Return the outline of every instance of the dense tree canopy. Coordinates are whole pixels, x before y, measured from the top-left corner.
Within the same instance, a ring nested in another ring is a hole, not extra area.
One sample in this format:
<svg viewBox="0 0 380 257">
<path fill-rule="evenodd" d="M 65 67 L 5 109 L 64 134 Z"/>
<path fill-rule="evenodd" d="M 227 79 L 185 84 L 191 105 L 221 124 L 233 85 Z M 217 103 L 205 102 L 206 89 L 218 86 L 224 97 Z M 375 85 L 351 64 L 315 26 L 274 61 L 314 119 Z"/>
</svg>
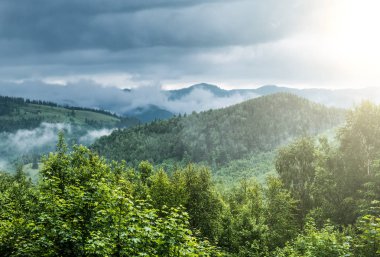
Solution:
<svg viewBox="0 0 380 257">
<path fill-rule="evenodd" d="M 216 166 L 227 163 L 233 160 L 249 157 L 250 155 L 273 150 L 281 144 L 293 138 L 307 134 L 315 134 L 338 125 L 342 122 L 344 114 L 343 110 L 325 107 L 290 94 L 277 94 L 250 100 L 224 109 L 195 113 L 185 117 L 176 117 L 166 121 L 158 121 L 130 129 L 116 131 L 109 136 L 102 138 L 91 147 L 100 154 L 108 158 L 116 160 L 124 160 L 137 164 L 142 160 L 150 160 L 156 163 L 160 163 L 168 159 L 179 161 L 205 162 L 209 165 Z"/>
<path fill-rule="evenodd" d="M 0 256 L 206 256 L 217 255 L 216 251 L 207 242 L 196 239 L 189 228 L 187 215 L 181 208 L 167 207 L 156 209 L 147 201 L 143 199 L 135 199 L 132 194 L 135 186 L 129 172 L 120 164 L 115 163 L 109 164 L 86 148 L 81 146 L 76 147 L 72 153 L 67 153 L 67 149 L 62 139 L 58 143 L 57 152 L 49 155 L 44 162 L 39 184 L 35 186 L 28 182 L 23 174 L 12 177 L 5 175 L 0 176 L 1 193 L 0 200 L 2 208 L 0 214 Z"/>
<path fill-rule="evenodd" d="M 83 146 L 76 146 L 69 151 L 61 135 L 56 151 L 45 158 L 40 170 L 40 178 L 37 183 L 32 183 L 19 168 L 15 175 L 0 173 L 0 256 L 216 256 L 243 257 L 247 256 L 274 257 L 350 256 L 367 257 L 380 256 L 380 144 L 377 139 L 380 134 L 380 106 L 366 102 L 351 111 L 348 115 L 346 123 L 338 130 L 336 139 L 332 141 L 324 137 L 302 137 L 278 149 L 273 166 L 276 171 L 263 182 L 255 179 L 255 169 L 248 169 L 248 165 L 260 165 L 260 159 L 267 165 L 273 152 L 262 153 L 244 161 L 235 159 L 216 175 L 220 181 L 227 172 L 244 174 L 238 184 L 224 184 L 216 186 L 212 173 L 208 167 L 198 163 L 179 164 L 172 159 L 173 164 L 168 171 L 165 165 L 155 165 L 148 161 L 149 153 L 159 153 L 161 143 L 159 135 L 163 134 L 167 144 L 177 148 L 163 149 L 163 159 L 171 158 L 171 151 L 181 151 L 187 148 L 186 144 L 176 145 L 177 140 L 185 135 L 185 119 L 177 117 L 166 122 L 157 122 L 120 133 L 114 133 L 113 137 L 128 135 L 137 137 L 125 141 L 132 148 L 141 141 L 140 149 L 127 151 L 139 160 L 138 152 L 146 159 L 134 165 L 104 159 Z M 205 115 L 215 116 L 210 112 L 206 114 L 194 114 L 191 118 L 194 123 Z M 195 155 L 190 151 L 183 151 L 183 158 L 191 161 Z M 201 153 L 207 154 L 207 149 L 200 149 Z M 157 144 L 152 152 L 150 145 Z M 161 160 L 157 154 L 155 161 Z"/>
<path fill-rule="evenodd" d="M 42 122 L 53 123 L 67 123 L 75 125 L 82 126 L 89 128 L 124 128 L 139 124 L 139 120 L 129 117 L 120 117 L 107 111 L 101 110 L 78 107 L 61 106 L 55 103 L 42 101 L 31 100 L 20 98 L 0 96 L 0 132 L 14 132 L 19 129 L 32 129 L 38 127 Z"/>
</svg>

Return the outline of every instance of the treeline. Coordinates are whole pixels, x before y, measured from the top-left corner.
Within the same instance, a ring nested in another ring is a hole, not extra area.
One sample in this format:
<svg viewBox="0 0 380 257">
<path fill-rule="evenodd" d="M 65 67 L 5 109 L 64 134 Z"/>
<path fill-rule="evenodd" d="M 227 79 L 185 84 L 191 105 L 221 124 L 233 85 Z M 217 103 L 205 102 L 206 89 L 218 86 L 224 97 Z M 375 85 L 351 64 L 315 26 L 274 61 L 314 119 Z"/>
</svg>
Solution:
<svg viewBox="0 0 380 257">
<path fill-rule="evenodd" d="M 1 122 L 0 125 L 0 132 L 6 131 L 4 132 L 10 132 L 14 131 L 18 129 L 33 129 L 37 127 L 44 121 L 42 117 L 28 118 L 21 117 L 16 120 L 8 120 L 5 122 Z"/>
<path fill-rule="evenodd" d="M 134 118 L 128 117 L 117 117 L 118 119 L 118 121 L 114 123 L 111 123 L 100 120 L 85 118 L 84 123 L 92 128 L 100 129 L 103 128 L 117 128 L 121 129 L 139 125 L 142 123 L 140 121 Z"/>
<path fill-rule="evenodd" d="M 278 177 L 268 177 L 266 183 L 262 185 L 254 181 L 244 180 L 238 185 L 227 191 L 217 191 L 212 184 L 209 173 L 201 169 L 194 173 L 192 166 L 187 167 L 183 181 L 184 192 L 188 192 L 188 198 L 181 203 L 190 215 L 190 224 L 221 249 L 226 256 L 256 256 L 275 257 L 350 256 L 369 257 L 380 256 L 380 110 L 380 106 L 365 102 L 348 113 L 345 125 L 338 130 L 336 141 L 331 143 L 324 137 L 319 138 L 303 137 L 280 149 L 276 157 L 275 166 Z M 164 171 L 158 171 L 150 180 L 150 197 L 157 207 L 165 205 L 172 205 L 180 194 L 178 179 L 182 176 L 175 173 L 168 176 Z"/>
<path fill-rule="evenodd" d="M 63 106 L 51 102 L 35 100 L 30 100 L 21 98 L 0 96 L 0 131 L 11 132 L 20 129 L 33 129 L 39 126 L 42 122 L 59 123 L 67 123 L 91 127 L 96 129 L 105 128 L 123 128 L 133 126 L 138 124 L 141 122 L 135 118 L 129 117 L 120 117 L 115 114 L 102 110 L 79 107 Z"/>
<path fill-rule="evenodd" d="M 260 184 L 253 180 L 242 180 L 240 184 L 227 191 L 215 189 L 209 168 L 191 164 L 168 173 L 146 161 L 141 162 L 136 169 L 126 167 L 123 163 L 109 162 L 82 146 L 75 147 L 69 154 L 61 136 L 56 151 L 45 158 L 39 183 L 33 186 L 20 171 L 13 177 L 4 174 L 0 176 L 0 247 L 0 256 L 76 256 L 242 256 L 279 257 L 346 256 L 371 257 L 380 255 L 380 138 L 380 107 L 369 103 L 364 103 L 348 114 L 346 123 L 337 133 L 337 143 L 329 143 L 327 139 L 301 138 L 279 150 L 275 162 L 278 177 L 268 177 L 265 184 Z"/>
<path fill-rule="evenodd" d="M 188 216 L 180 206 L 155 208 L 144 193 L 147 186 L 150 166 L 143 163 L 138 171 L 128 170 L 123 164 L 113 163 L 109 164 L 84 147 L 78 146 L 69 154 L 61 136 L 56 152 L 49 155 L 44 161 L 40 179 L 37 185 L 32 184 L 20 169 L 13 177 L 3 172 L 0 176 L 0 256 L 12 256 L 220 256 L 219 251 L 205 239 L 200 239 L 189 229 Z"/>
<path fill-rule="evenodd" d="M 17 106 L 24 106 L 28 104 L 33 104 L 49 106 L 54 107 L 61 107 L 63 106 L 59 106 L 57 103 L 49 102 L 51 101 L 35 100 L 26 99 L 19 97 L 14 97 L 4 96 L 0 96 L 0 104 L 6 106 L 14 105 Z"/>
<path fill-rule="evenodd" d="M 24 128 L 28 129 L 38 127 L 42 121 L 42 119 L 40 118 L 27 119 L 23 117 L 23 118 L 12 119 L 5 122 L 0 122 L 0 131 L 11 131 L 15 128 Z M 19 106 L 23 106 L 27 105 L 26 101 L 22 98 L 12 97 L 0 96 L 0 116 L 7 116 L 12 114 Z"/>
<path fill-rule="evenodd" d="M 79 107 L 64 105 L 58 105 L 55 107 L 61 107 L 70 110 L 88 111 L 103 114 L 109 116 L 114 116 L 112 117 L 120 118 L 120 116 L 119 116 L 115 113 L 110 112 L 105 110 L 100 109 L 96 109 L 83 107 Z"/>
<path fill-rule="evenodd" d="M 24 99 L 22 98 L 10 97 L 0 96 L 0 116 L 3 115 L 8 115 L 14 110 L 14 106 L 17 105 L 24 105 L 26 104 Z"/>
<path fill-rule="evenodd" d="M 333 108 L 327 108 L 290 94 L 281 93 L 251 100 L 234 106 L 219 110 L 212 110 L 183 117 L 175 117 L 169 120 L 157 121 L 130 129 L 116 131 L 109 136 L 101 139 L 94 144 L 92 148 L 100 154 L 114 160 L 125 160 L 136 165 L 142 160 L 149 160 L 155 163 L 160 163 L 166 160 L 204 162 L 214 167 L 238 159 L 245 158 L 254 153 L 270 151 L 292 138 L 308 134 L 315 134 L 343 123 L 345 111 Z"/>
<path fill-rule="evenodd" d="M 23 98 L 18 97 L 14 97 L 2 96 L 0 94 L 0 102 L 3 103 L 12 103 L 21 104 L 25 104 L 25 99 Z"/>
<path fill-rule="evenodd" d="M 310 138 L 302 138 L 279 151 L 275 165 L 278 173 L 285 186 L 297 203 L 297 222 L 303 230 L 303 234 L 298 236 L 286 247 L 284 256 L 380 256 L 380 179 L 380 107 L 369 102 L 365 102 L 349 113 L 345 125 L 337 133 L 337 145 L 329 143 L 324 137 L 318 140 Z M 311 249 L 316 246 L 319 251 Z M 335 252 L 331 251 L 334 245 Z M 304 247 L 309 244 L 310 248 Z"/>
<path fill-rule="evenodd" d="M 118 115 L 105 110 L 92 108 L 80 107 L 65 105 L 61 105 L 50 101 L 26 99 L 19 97 L 0 96 L 0 106 L 5 108 L 11 106 L 11 104 L 20 105 L 34 104 L 39 105 L 54 107 L 64 108 L 70 110 L 74 110 L 89 111 L 98 113 L 115 117 L 119 117 Z M 9 113 L 4 113 L 0 112 L 0 115 L 8 114 Z"/>
</svg>

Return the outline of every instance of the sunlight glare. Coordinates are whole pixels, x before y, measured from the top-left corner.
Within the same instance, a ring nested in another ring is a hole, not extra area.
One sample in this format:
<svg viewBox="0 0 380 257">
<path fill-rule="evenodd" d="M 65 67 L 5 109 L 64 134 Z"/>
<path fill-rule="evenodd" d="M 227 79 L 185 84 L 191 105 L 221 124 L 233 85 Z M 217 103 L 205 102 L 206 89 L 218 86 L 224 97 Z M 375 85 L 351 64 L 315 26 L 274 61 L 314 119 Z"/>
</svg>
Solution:
<svg viewBox="0 0 380 257">
<path fill-rule="evenodd" d="M 334 6 L 331 8 L 331 12 L 328 18 L 327 29 L 329 41 L 333 46 L 333 50 L 346 60 L 348 65 L 354 65 L 355 68 L 365 69 L 367 72 L 374 69 L 380 55 L 379 47 L 380 45 L 380 31 L 378 27 L 380 24 L 380 1 L 376 0 L 345 0 L 343 1 L 336 1 Z"/>
</svg>

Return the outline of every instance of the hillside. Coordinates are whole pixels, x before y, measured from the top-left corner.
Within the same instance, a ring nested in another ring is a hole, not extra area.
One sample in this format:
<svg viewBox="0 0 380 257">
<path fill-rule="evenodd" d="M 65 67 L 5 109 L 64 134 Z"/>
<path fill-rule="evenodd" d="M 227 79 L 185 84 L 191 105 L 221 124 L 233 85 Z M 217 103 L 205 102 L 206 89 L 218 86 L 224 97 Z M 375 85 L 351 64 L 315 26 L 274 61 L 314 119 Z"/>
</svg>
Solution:
<svg viewBox="0 0 380 257">
<path fill-rule="evenodd" d="M 179 89 L 165 91 L 165 92 L 168 96 L 170 101 L 178 100 L 182 99 L 193 92 L 195 90 L 202 90 L 207 91 L 218 97 L 229 97 L 233 94 L 236 93 L 235 90 L 225 90 L 215 85 L 204 83 L 199 83 L 201 84 L 196 84 L 191 86 Z"/>
<path fill-rule="evenodd" d="M 114 87 L 103 87 L 99 85 L 90 85 L 80 83 L 73 85 L 70 84 L 65 86 L 53 84 L 47 84 L 43 82 L 33 83 L 0 83 L 0 95 L 47 101 L 52 101 L 63 106 L 79 106 L 98 109 L 107 110 L 120 116 L 134 117 L 143 122 L 149 122 L 158 119 L 166 119 L 178 114 L 191 113 L 194 111 L 199 112 L 211 109 L 216 109 L 231 106 L 253 98 L 278 93 L 290 93 L 307 99 L 311 101 L 333 107 L 342 108 L 350 108 L 364 100 L 369 100 L 375 103 L 380 103 L 380 90 L 376 88 L 340 89 L 306 88 L 299 88 L 281 87 L 274 85 L 267 85 L 260 87 L 252 86 L 252 88 L 242 89 L 238 89 L 240 85 L 230 85 L 231 90 L 224 89 L 212 84 L 202 83 L 179 89 L 173 90 L 166 90 L 158 86 L 140 87 L 134 87 L 130 89 L 122 89 Z M 37 92 L 44 92 L 43 94 Z"/>
<path fill-rule="evenodd" d="M 270 151 L 293 138 L 303 135 L 313 135 L 336 126 L 342 122 L 345 113 L 342 109 L 328 108 L 291 94 L 280 93 L 253 99 L 230 107 L 198 113 L 183 117 L 179 116 L 166 121 L 158 121 L 129 129 L 114 131 L 111 135 L 101 138 L 94 143 L 92 148 L 109 159 L 122 160 L 129 162 L 136 163 L 140 160 L 150 160 L 157 163 L 167 160 L 181 160 L 197 162 L 206 162 L 214 166 L 225 164 L 232 160 L 245 158 L 254 153 Z"/>
<path fill-rule="evenodd" d="M 120 117 L 105 111 L 78 107 L 60 106 L 55 103 L 40 101 L 34 101 L 11 97 L 0 96 L 0 170 L 13 170 L 18 164 L 29 164 L 38 160 L 43 155 L 53 150 L 57 139 L 57 134 L 63 130 L 70 145 L 77 144 L 89 145 L 98 137 L 109 134 L 114 128 L 123 128 L 139 124 L 139 120 L 132 118 Z"/>
<path fill-rule="evenodd" d="M 60 106 L 54 103 L 39 101 L 31 101 L 20 98 L 8 97 L 0 96 L 0 132 L 11 132 L 20 129 L 32 129 L 38 127 L 42 122 L 49 123 L 64 123 L 91 128 L 103 128 L 126 127 L 138 124 L 138 120 L 134 118 L 122 118 L 104 111 L 77 107 L 66 107 Z"/>
<path fill-rule="evenodd" d="M 168 119 L 174 116 L 174 114 L 166 110 L 154 105 L 150 105 L 142 107 L 138 107 L 129 111 L 124 114 L 131 117 L 133 117 L 144 123 L 149 122 L 156 120 Z"/>
<path fill-rule="evenodd" d="M 194 91 L 197 90 L 202 90 L 211 93 L 214 97 L 227 98 L 235 95 L 239 95 L 248 99 L 259 96 L 262 96 L 279 93 L 290 93 L 307 99 L 311 101 L 329 106 L 332 106 L 340 108 L 350 108 L 354 105 L 359 103 L 364 100 L 369 100 L 379 104 L 379 89 L 374 87 L 355 89 L 344 88 L 344 89 L 307 88 L 297 89 L 299 88 L 282 87 L 274 85 L 265 85 L 257 88 L 245 89 L 230 89 L 232 90 L 223 89 L 215 85 L 205 83 L 201 83 L 184 88 L 175 90 L 169 90 L 165 92 L 169 97 L 170 100 L 176 100 L 183 99 Z"/>
</svg>

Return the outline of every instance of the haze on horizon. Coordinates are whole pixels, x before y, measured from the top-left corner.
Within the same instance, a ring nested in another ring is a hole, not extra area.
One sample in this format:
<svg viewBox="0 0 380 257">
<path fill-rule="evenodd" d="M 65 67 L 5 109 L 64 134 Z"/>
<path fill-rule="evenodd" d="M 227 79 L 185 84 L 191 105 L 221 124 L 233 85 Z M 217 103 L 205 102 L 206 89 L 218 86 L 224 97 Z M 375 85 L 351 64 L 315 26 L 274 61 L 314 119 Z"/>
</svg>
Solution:
<svg viewBox="0 0 380 257">
<path fill-rule="evenodd" d="M 236 0 L 148 0 L 144 1 L 98 0 L 34 0 L 2 0 L 0 4 L 0 81 L 40 80 L 45 82 L 63 84 L 85 80 L 90 80 L 102 85 L 127 88 L 159 84 L 169 89 L 182 87 L 201 82 L 208 82 L 226 88 L 253 88 L 268 84 L 295 87 L 343 88 L 380 87 L 380 72 L 377 67 L 380 59 L 380 32 L 377 27 L 380 22 L 380 2 L 376 0 Z"/>
</svg>

